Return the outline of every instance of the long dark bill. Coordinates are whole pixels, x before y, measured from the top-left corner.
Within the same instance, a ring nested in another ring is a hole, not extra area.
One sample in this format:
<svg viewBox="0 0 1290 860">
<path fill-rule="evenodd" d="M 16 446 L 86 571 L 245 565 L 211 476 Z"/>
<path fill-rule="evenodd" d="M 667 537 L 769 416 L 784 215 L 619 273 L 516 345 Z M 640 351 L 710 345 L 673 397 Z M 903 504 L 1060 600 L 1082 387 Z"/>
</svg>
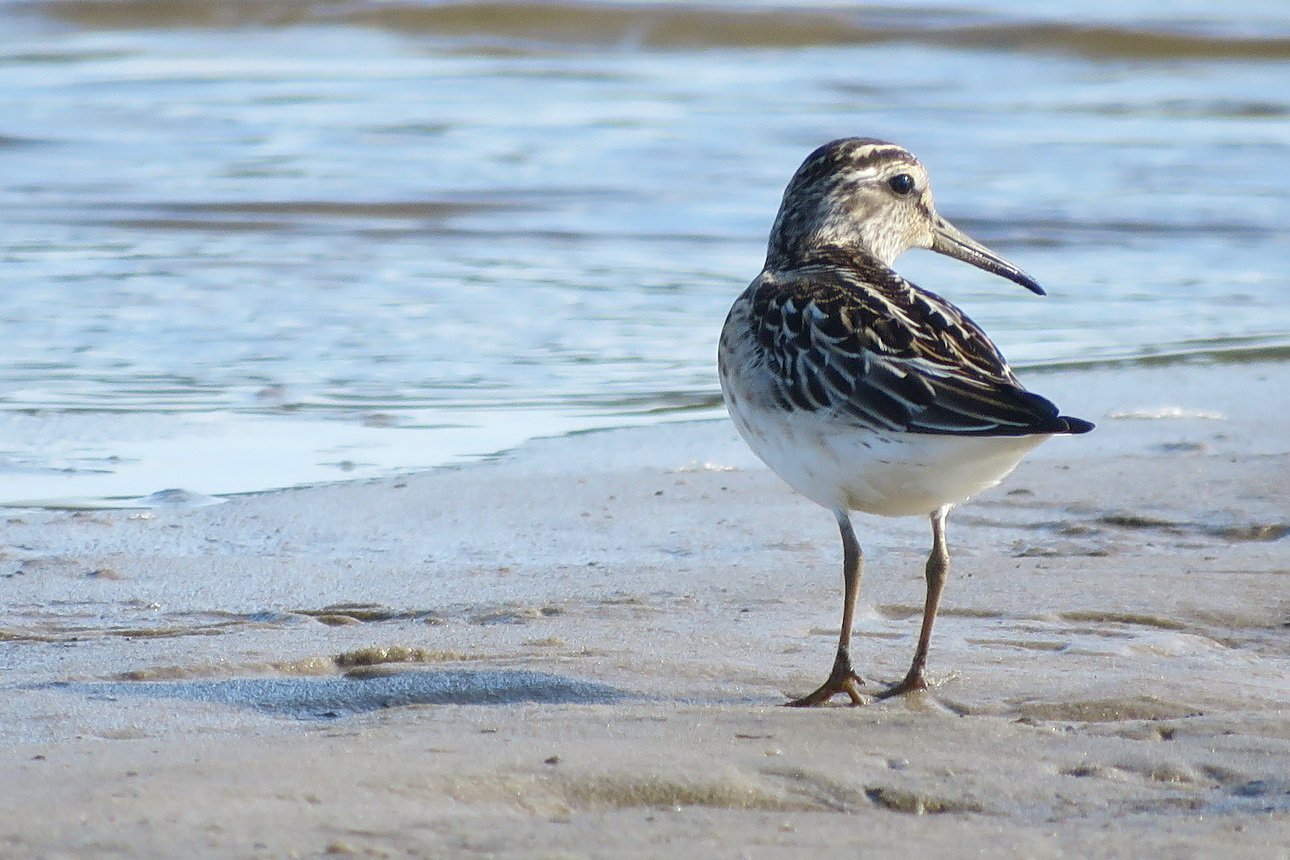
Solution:
<svg viewBox="0 0 1290 860">
<path fill-rule="evenodd" d="M 1043 288 L 1032 278 L 1013 264 L 974 240 L 937 215 L 934 226 L 932 250 L 970 264 L 984 270 L 1011 280 L 1039 295 L 1045 295 Z"/>
</svg>

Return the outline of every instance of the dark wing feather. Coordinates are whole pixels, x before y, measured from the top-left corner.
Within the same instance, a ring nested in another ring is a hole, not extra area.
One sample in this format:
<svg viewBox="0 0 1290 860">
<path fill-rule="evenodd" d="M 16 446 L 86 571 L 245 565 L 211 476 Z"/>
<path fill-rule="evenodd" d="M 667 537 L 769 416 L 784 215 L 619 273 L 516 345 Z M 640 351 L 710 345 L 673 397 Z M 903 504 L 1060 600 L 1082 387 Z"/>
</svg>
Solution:
<svg viewBox="0 0 1290 860">
<path fill-rule="evenodd" d="M 787 407 L 828 413 L 840 422 L 896 432 L 984 436 L 1086 432 L 1092 424 L 1062 415 L 1047 399 L 1025 390 L 984 332 L 949 302 L 914 286 L 877 264 L 865 267 L 811 266 L 789 272 L 767 272 L 750 287 L 751 319 L 763 357 L 778 385 L 777 400 Z"/>
</svg>

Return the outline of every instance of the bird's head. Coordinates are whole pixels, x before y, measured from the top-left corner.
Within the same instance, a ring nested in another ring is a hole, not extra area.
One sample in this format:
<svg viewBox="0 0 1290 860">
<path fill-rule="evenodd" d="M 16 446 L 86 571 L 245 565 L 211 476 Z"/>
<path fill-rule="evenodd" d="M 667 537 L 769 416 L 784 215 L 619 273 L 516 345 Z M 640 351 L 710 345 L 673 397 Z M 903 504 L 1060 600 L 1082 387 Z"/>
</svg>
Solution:
<svg viewBox="0 0 1290 860">
<path fill-rule="evenodd" d="M 896 144 L 865 138 L 845 138 L 828 143 L 811 153 L 795 173 L 786 190 L 770 237 L 767 266 L 807 259 L 811 250 L 830 246 L 869 255 L 888 267 L 906 250 L 913 247 L 927 248 L 1009 279 L 1042 296 L 1044 291 L 1033 279 L 1016 266 L 957 229 L 935 211 L 928 171 L 912 153 Z"/>
</svg>

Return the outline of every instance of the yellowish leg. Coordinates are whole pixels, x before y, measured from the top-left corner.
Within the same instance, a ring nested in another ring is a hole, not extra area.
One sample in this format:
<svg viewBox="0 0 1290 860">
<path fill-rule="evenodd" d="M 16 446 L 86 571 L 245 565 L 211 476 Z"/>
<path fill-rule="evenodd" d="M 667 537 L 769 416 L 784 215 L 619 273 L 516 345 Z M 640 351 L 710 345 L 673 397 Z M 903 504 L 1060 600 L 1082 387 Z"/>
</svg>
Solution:
<svg viewBox="0 0 1290 860">
<path fill-rule="evenodd" d="M 894 686 L 878 694 L 877 698 L 884 699 L 927 688 L 924 672 L 929 650 L 932 631 L 942 592 L 949 571 L 949 556 L 945 538 L 945 521 L 951 506 L 944 506 L 933 513 L 930 517 L 933 533 L 933 546 L 926 565 L 925 573 L 927 588 L 924 610 L 918 645 L 910 668 L 905 678 Z"/>
<path fill-rule="evenodd" d="M 844 601 L 842 621 L 838 647 L 832 670 L 827 680 L 815 691 L 804 697 L 787 703 L 790 707 L 808 707 L 822 705 L 837 694 L 844 693 L 849 697 L 852 705 L 863 704 L 857 686 L 865 683 L 853 670 L 850 659 L 849 650 L 855 608 L 863 570 L 863 557 L 848 512 L 838 509 L 835 513 L 840 530 L 844 553 Z"/>
</svg>

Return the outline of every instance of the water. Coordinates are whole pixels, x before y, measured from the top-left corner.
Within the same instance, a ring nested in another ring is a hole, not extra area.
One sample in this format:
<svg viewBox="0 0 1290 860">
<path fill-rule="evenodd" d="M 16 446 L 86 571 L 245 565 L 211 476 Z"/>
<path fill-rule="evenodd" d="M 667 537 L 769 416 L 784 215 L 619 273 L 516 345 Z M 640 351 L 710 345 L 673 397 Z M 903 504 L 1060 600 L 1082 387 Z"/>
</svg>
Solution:
<svg viewBox="0 0 1290 860">
<path fill-rule="evenodd" d="M 714 367 L 715 336 L 731 300 L 759 270 L 766 233 L 787 177 L 815 144 L 856 133 L 905 143 L 931 167 L 942 213 L 1034 274 L 1051 295 L 1042 301 L 1001 280 L 920 251 L 905 256 L 898 268 L 965 307 L 1019 367 L 1160 359 L 1290 356 L 1286 226 L 1290 213 L 1290 6 L 1269 0 L 1216 11 L 1213 3 L 1085 3 L 1077 20 L 1059 3 L 996 2 L 794 9 L 765 3 L 491 4 L 404 2 L 50 2 L 7 3 L 0 12 L 0 213 L 4 292 L 0 325 L 0 502 L 126 500 L 176 486 L 202 495 L 241 492 L 461 462 L 534 437 L 596 427 L 720 414 Z"/>
</svg>

